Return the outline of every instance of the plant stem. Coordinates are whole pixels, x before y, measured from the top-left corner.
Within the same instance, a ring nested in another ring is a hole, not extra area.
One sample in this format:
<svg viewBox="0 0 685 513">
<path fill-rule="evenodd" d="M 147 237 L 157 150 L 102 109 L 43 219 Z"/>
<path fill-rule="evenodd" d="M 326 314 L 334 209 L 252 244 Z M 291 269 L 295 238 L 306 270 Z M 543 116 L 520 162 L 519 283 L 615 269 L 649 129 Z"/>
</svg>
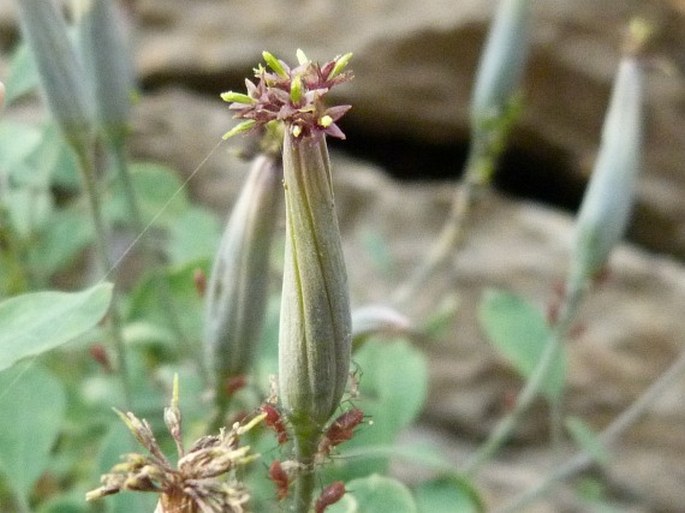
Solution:
<svg viewBox="0 0 685 513">
<path fill-rule="evenodd" d="M 484 153 L 482 145 L 474 145 L 471 149 L 465 168 L 462 182 L 455 192 L 450 211 L 438 237 L 431 249 L 427 259 L 418 267 L 409 279 L 396 290 L 394 303 L 401 306 L 406 304 L 422 289 L 426 282 L 443 268 L 454 253 L 464 242 L 469 215 L 485 185 L 479 178 L 480 174 L 478 170 L 486 166 L 493 166 L 496 156 Z"/>
<path fill-rule="evenodd" d="M 315 432 L 307 431 L 306 433 L 300 432 L 296 432 L 294 442 L 296 459 L 299 464 L 301 469 L 295 482 L 294 509 L 294 513 L 309 513 L 311 507 L 315 485 L 314 459 L 318 445 L 319 437 Z"/>
<path fill-rule="evenodd" d="M 663 373 L 625 410 L 599 435 L 598 440 L 605 446 L 611 446 L 628 429 L 638 421 L 654 404 L 665 391 L 677 382 L 685 373 L 685 351 L 683 351 L 675 362 Z M 535 487 L 521 494 L 503 507 L 497 509 L 492 513 L 513 513 L 541 498 L 552 486 L 590 468 L 595 461 L 591 455 L 585 452 L 579 452 Z"/>
<path fill-rule="evenodd" d="M 484 444 L 465 465 L 463 470 L 464 474 L 471 475 L 475 474 L 481 465 L 492 457 L 508 439 L 523 415 L 530 407 L 541 391 L 547 379 L 549 372 L 557 358 L 563 341 L 571 323 L 576 313 L 585 288 L 583 285 L 569 286 L 558 321 L 555 325 L 541 357 L 520 394 L 512 411 L 500 421 Z"/>
<path fill-rule="evenodd" d="M 102 275 L 111 275 L 115 270 L 112 265 L 107 249 L 107 232 L 98 195 L 95 177 L 95 165 L 93 156 L 90 150 L 81 144 L 72 144 L 76 154 L 87 199 L 89 214 L 93 222 L 95 231 L 95 244 L 99 270 Z M 107 328 L 114 343 L 123 387 L 125 404 L 130 406 L 132 398 L 130 380 L 127 366 L 124 342 L 122 332 L 122 322 L 115 288 L 114 294 L 109 312 Z"/>
</svg>

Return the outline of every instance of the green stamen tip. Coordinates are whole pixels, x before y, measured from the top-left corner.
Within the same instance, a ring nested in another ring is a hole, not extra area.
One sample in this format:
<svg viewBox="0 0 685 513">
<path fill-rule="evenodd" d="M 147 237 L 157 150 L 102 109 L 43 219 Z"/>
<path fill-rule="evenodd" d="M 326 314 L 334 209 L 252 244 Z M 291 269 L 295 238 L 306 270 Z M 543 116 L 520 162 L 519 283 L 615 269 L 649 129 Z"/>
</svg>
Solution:
<svg viewBox="0 0 685 513">
<path fill-rule="evenodd" d="M 245 94 L 235 92 L 231 91 L 223 92 L 220 96 L 223 101 L 230 103 L 253 104 L 256 100 Z"/>
<path fill-rule="evenodd" d="M 282 64 L 274 55 L 267 51 L 263 51 L 262 56 L 266 62 L 269 67 L 278 75 L 283 78 L 287 78 L 288 74 Z"/>
<path fill-rule="evenodd" d="M 330 126 L 333 122 L 333 121 L 332 117 L 328 115 L 323 115 L 319 120 L 319 124 L 321 127 L 326 128 Z"/>
<path fill-rule="evenodd" d="M 296 52 L 296 56 L 298 60 L 299 65 L 304 65 L 310 62 L 303 50 L 299 49 Z"/>
<path fill-rule="evenodd" d="M 256 124 L 256 120 L 247 120 L 240 123 L 227 132 L 222 136 L 222 139 L 226 140 L 240 133 L 244 133 L 248 131 L 253 128 Z"/>
<path fill-rule="evenodd" d="M 341 56 L 336 59 L 336 63 L 328 78 L 330 79 L 340 74 L 346 68 L 350 61 L 354 53 L 349 52 Z"/>
<path fill-rule="evenodd" d="M 291 101 L 295 104 L 297 104 L 301 101 L 303 94 L 303 86 L 302 81 L 299 75 L 292 80 L 290 94 Z"/>
</svg>

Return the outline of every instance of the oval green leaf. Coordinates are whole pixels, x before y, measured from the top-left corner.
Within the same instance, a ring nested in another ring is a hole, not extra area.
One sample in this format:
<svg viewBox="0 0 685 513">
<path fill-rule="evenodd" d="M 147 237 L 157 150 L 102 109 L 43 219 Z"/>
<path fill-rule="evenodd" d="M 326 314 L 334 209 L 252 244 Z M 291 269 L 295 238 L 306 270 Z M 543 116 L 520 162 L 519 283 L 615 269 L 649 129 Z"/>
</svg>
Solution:
<svg viewBox="0 0 685 513">
<path fill-rule="evenodd" d="M 61 429 L 66 409 L 66 394 L 60 381 L 46 371 L 28 362 L 0 373 L 0 462 L 0 468 L 8 482 L 17 495 L 17 499 L 26 504 L 35 481 L 46 468 L 51 450 Z"/>
<path fill-rule="evenodd" d="M 81 292 L 72 293 L 49 291 L 37 292 L 14 297 L 0 303 L 0 371 L 5 369 L 24 358 L 37 355 L 63 344 L 81 335 L 96 325 L 106 315 L 112 296 L 112 283 L 102 283 Z"/>
<path fill-rule="evenodd" d="M 368 513 L 383 513 L 387 512 L 398 513 L 417 513 L 418 511 L 415 501 L 409 489 L 398 480 L 376 474 L 367 477 L 353 480 L 346 483 L 347 492 L 355 499 L 356 510 L 351 508 L 349 502 L 341 502 L 340 511 L 356 511 Z M 331 507 L 331 513 L 339 511 Z"/>
<path fill-rule="evenodd" d="M 544 317 L 540 311 L 520 296 L 502 290 L 488 290 L 484 296 L 479 307 L 479 321 L 490 341 L 524 378 L 528 378 L 536 366 L 550 337 L 550 330 Z M 550 369 L 543 391 L 546 398 L 552 400 L 560 395 L 565 379 L 565 355 L 561 353 Z"/>
</svg>

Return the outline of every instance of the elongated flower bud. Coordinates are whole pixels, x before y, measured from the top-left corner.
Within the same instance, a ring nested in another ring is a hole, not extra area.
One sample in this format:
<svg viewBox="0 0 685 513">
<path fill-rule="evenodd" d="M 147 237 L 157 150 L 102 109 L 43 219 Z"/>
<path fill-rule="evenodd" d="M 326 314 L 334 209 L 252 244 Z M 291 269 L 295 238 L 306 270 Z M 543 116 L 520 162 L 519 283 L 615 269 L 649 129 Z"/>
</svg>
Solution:
<svg viewBox="0 0 685 513">
<path fill-rule="evenodd" d="M 265 307 L 267 301 L 270 252 L 281 201 L 281 169 L 275 158 L 260 154 L 255 160 L 243 189 L 227 223 L 213 267 L 206 292 L 204 341 L 206 363 L 215 386 L 217 403 L 221 405 L 226 396 L 225 386 L 230 379 L 249 372 L 263 326 Z"/>
<path fill-rule="evenodd" d="M 95 102 L 99 124 L 106 137 L 115 142 L 121 143 L 128 131 L 128 126 L 132 95 L 135 89 L 134 74 L 129 49 L 124 38 L 121 16 L 112 0 L 91 0 L 82 14 L 80 21 L 82 51 L 88 72 L 93 81 Z"/>
<path fill-rule="evenodd" d="M 471 107 L 471 114 L 474 130 L 481 130 L 483 124 L 503 116 L 513 96 L 518 90 L 525 67 L 529 46 L 529 28 L 531 15 L 530 0 L 501 0 L 488 36 L 478 69 Z"/>
<path fill-rule="evenodd" d="M 0 82 L 0 109 L 2 109 L 4 105 L 5 95 L 5 88 L 4 83 Z"/>
<path fill-rule="evenodd" d="M 606 262 L 612 249 L 622 238 L 629 219 L 641 158 L 643 75 L 641 65 L 636 57 L 626 56 L 621 62 L 616 76 L 610 103 L 604 124 L 599 154 L 576 221 L 576 230 L 572 264 L 573 268 L 571 278 L 573 284 L 578 285 L 596 275 Z"/>
<path fill-rule="evenodd" d="M 283 286 L 279 340 L 279 394 L 287 416 L 294 429 L 298 459 L 303 462 L 311 461 L 322 428 L 338 406 L 344 390 L 349 370 L 351 347 L 351 321 L 346 274 L 334 202 L 329 157 L 325 139 L 326 135 L 345 139 L 336 122 L 350 107 L 345 105 L 326 108 L 322 99 L 331 88 L 350 79 L 352 75 L 344 71 L 352 54 L 343 55 L 321 65 L 308 60 L 302 51 L 298 51 L 299 66 L 292 68 L 268 52 L 262 54 L 271 71 L 260 65 L 255 71 L 258 83 L 246 80 L 247 95 L 228 91 L 221 96 L 243 121 L 223 137 L 230 137 L 234 134 L 280 123 L 285 126 L 283 148 L 283 166 L 286 206 L 286 237 Z M 306 480 L 304 496 L 311 495 L 313 482 Z M 308 506 L 306 499 L 301 506 Z"/>
<path fill-rule="evenodd" d="M 86 147 L 92 138 L 93 103 L 85 83 L 85 77 L 82 65 L 68 38 L 66 22 L 52 0 L 18 0 L 17 5 L 23 34 L 36 62 L 43 92 L 53 116 L 69 141 L 81 148 Z"/>
<path fill-rule="evenodd" d="M 346 273 L 337 219 L 335 212 L 328 153 L 324 135 L 317 132 L 308 137 L 298 138 L 287 130 L 284 143 L 283 158 L 286 204 L 286 241 L 279 343 L 279 389 L 282 402 L 289 414 L 290 421 L 297 431 L 299 425 L 305 430 L 310 426 L 323 426 L 339 405 L 348 378 L 351 349 L 351 320 Z"/>
</svg>

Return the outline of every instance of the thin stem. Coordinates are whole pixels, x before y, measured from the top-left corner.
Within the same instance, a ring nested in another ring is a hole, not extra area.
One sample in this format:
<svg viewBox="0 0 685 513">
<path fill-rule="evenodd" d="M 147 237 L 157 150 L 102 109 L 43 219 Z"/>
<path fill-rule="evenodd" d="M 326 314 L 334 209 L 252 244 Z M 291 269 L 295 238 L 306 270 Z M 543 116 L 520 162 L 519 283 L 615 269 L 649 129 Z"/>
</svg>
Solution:
<svg viewBox="0 0 685 513">
<path fill-rule="evenodd" d="M 537 398 L 545 384 L 551 368 L 558 357 L 564 338 L 575 315 L 585 287 L 580 286 L 569 288 L 558 321 L 555 325 L 541 357 L 520 394 L 514 407 L 498 424 L 484 444 L 464 466 L 463 473 L 471 475 L 475 474 L 482 464 L 491 458 L 509 438 L 525 412 L 529 409 L 533 402 Z"/>
<path fill-rule="evenodd" d="M 625 431 L 635 424 L 654 404 L 664 392 L 678 381 L 685 373 L 685 351 L 683 351 L 675 362 L 663 373 L 625 410 L 599 435 L 598 440 L 607 447 L 615 443 Z M 590 468 L 594 463 L 593 457 L 586 452 L 580 452 L 560 467 L 535 487 L 521 494 L 503 507 L 497 509 L 492 513 L 513 513 L 541 498 L 552 486 Z"/>
<path fill-rule="evenodd" d="M 427 259 L 419 266 L 408 280 L 398 288 L 394 295 L 395 297 L 394 303 L 398 305 L 404 305 L 412 299 L 434 275 L 441 271 L 454 253 L 464 242 L 470 212 L 475 204 L 478 193 L 482 191 L 484 184 L 478 181 L 476 169 L 484 165 L 493 165 L 495 162 L 484 162 L 490 159 L 482 153 L 481 145 L 473 145 L 464 170 L 464 179 L 455 192 L 450 211 L 445 221 L 438 237 L 431 249 Z"/>
<path fill-rule="evenodd" d="M 90 150 L 79 144 L 72 144 L 78 161 L 84 187 L 86 193 L 90 216 L 93 222 L 96 236 L 95 244 L 99 270 L 101 275 L 111 275 L 114 271 L 107 249 L 107 232 L 98 195 L 95 177 L 95 163 Z M 122 332 L 122 322 L 115 288 L 115 293 L 109 311 L 107 328 L 115 346 L 123 388 L 125 404 L 131 405 L 131 387 L 126 358 L 125 349 Z"/>
<path fill-rule="evenodd" d="M 316 432 L 308 431 L 304 433 L 295 433 L 295 455 L 301 469 L 295 482 L 294 509 L 294 513 L 309 513 L 312 503 L 315 486 L 315 481 L 314 460 L 318 444 L 319 435 Z"/>
</svg>

